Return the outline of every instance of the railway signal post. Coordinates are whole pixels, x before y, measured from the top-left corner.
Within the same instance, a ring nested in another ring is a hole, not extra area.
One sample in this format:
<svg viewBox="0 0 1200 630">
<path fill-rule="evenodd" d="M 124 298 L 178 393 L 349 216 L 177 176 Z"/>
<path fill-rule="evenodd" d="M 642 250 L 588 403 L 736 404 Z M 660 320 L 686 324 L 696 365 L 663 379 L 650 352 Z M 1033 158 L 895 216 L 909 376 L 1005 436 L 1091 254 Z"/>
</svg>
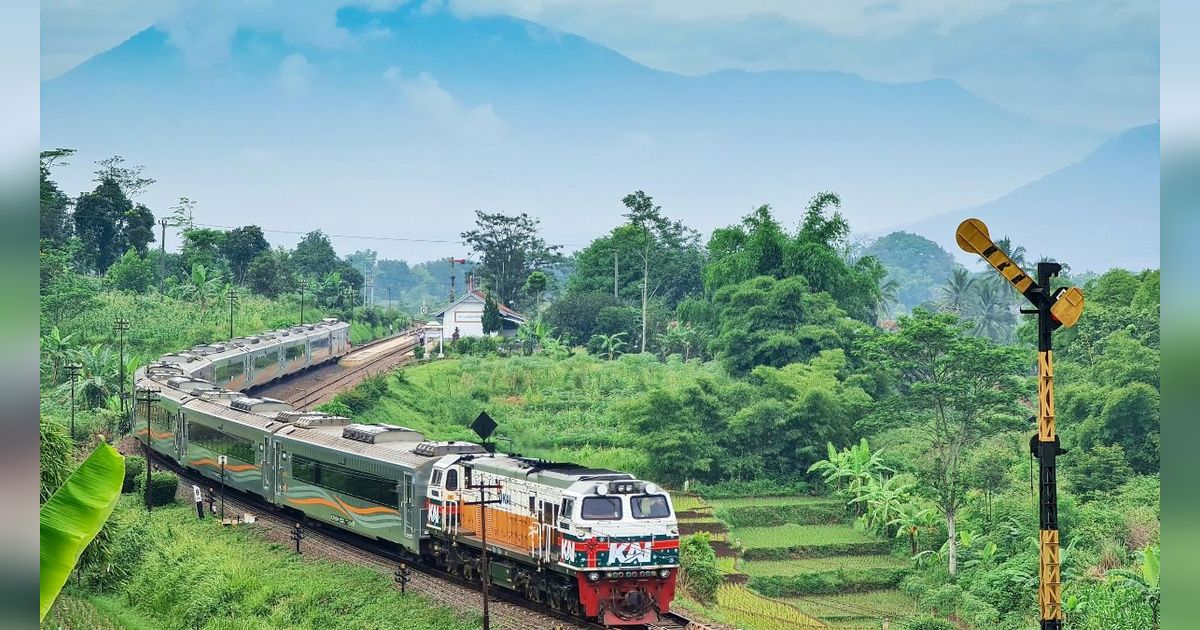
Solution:
<svg viewBox="0 0 1200 630">
<path fill-rule="evenodd" d="M 220 481 L 221 485 L 220 500 L 220 511 L 219 518 L 222 524 L 225 525 L 225 512 L 224 508 L 225 502 L 225 479 L 227 459 L 227 455 L 218 455 L 218 461 L 220 468 Z"/>
<path fill-rule="evenodd" d="M 146 471 L 144 489 L 144 500 L 147 512 L 150 512 L 152 508 L 151 497 L 151 461 L 149 443 L 151 438 L 150 427 L 151 410 L 153 402 L 158 401 L 158 396 L 161 390 L 157 388 L 143 388 L 139 393 L 136 402 L 145 402 L 146 426 L 146 436 L 143 444 L 143 448 L 146 465 Z"/>
<path fill-rule="evenodd" d="M 1061 265 L 1055 262 L 1038 262 L 1036 282 L 992 241 L 983 221 L 973 218 L 962 221 L 956 232 L 956 241 L 964 251 L 982 256 L 991 265 L 1035 307 L 1020 312 L 1037 316 L 1038 344 L 1038 432 L 1030 441 L 1031 451 L 1038 460 L 1040 473 L 1039 494 L 1040 556 L 1038 603 L 1040 610 L 1040 627 L 1044 630 L 1060 630 L 1063 626 L 1057 492 L 1056 457 L 1064 453 L 1055 430 L 1052 348 L 1052 332 L 1062 326 L 1070 327 L 1076 323 L 1084 308 L 1084 298 L 1080 289 L 1072 287 L 1051 291 L 1051 281 L 1061 270 Z"/>
<path fill-rule="evenodd" d="M 238 292 L 234 287 L 230 287 L 227 292 L 226 296 L 229 304 L 229 338 L 234 339 L 234 310 L 238 300 Z"/>
</svg>

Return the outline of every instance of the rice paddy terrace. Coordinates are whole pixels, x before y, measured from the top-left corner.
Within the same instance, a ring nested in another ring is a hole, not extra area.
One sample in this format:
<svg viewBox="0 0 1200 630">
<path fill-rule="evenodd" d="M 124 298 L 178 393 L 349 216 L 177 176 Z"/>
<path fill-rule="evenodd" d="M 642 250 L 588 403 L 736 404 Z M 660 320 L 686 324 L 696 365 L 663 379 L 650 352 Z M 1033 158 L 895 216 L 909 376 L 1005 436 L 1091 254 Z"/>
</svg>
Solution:
<svg viewBox="0 0 1200 630">
<path fill-rule="evenodd" d="M 683 534 L 706 532 L 711 536 L 719 567 L 726 575 L 726 584 L 718 591 L 718 603 L 713 612 L 722 621 L 752 630 L 771 628 L 880 628 L 885 618 L 895 625 L 918 612 L 916 601 L 897 588 L 911 566 L 911 560 L 890 553 L 891 543 L 855 529 L 850 523 L 842 503 L 834 499 L 800 496 L 707 499 L 694 495 L 675 494 L 674 498 Z"/>
</svg>

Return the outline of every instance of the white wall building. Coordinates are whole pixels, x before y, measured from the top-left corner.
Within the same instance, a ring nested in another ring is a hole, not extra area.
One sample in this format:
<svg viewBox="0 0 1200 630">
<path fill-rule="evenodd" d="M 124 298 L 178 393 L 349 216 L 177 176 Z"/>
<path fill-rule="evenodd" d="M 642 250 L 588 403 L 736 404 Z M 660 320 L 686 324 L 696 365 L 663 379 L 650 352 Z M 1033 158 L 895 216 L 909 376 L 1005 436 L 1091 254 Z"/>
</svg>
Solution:
<svg viewBox="0 0 1200 630">
<path fill-rule="evenodd" d="M 442 325 L 441 333 L 446 343 L 450 342 L 456 328 L 460 337 L 470 336 L 477 337 L 484 336 L 482 320 L 486 297 L 480 290 L 470 290 L 440 312 L 434 314 L 434 318 Z M 517 328 L 526 321 L 526 317 L 497 302 L 502 325 L 501 335 L 508 337 L 515 336 Z"/>
</svg>

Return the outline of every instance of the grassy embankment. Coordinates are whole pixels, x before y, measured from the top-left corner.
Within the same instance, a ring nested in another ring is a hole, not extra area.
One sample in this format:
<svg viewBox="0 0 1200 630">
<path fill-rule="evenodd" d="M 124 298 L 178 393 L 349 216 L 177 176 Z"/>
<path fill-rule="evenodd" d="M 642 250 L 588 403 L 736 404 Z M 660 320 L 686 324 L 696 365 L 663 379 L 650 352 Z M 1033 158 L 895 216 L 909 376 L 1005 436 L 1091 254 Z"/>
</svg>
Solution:
<svg viewBox="0 0 1200 630">
<path fill-rule="evenodd" d="M 102 579 L 88 591 L 77 584 L 70 587 L 51 612 L 43 628 L 219 629 L 234 628 L 374 628 L 384 629 L 477 628 L 480 620 L 444 608 L 419 595 L 400 595 L 387 572 L 341 563 L 308 560 L 277 544 L 267 542 L 251 528 L 223 530 L 212 520 L 198 521 L 191 507 L 179 505 L 158 508 L 148 517 L 141 512 L 139 496 L 126 495 L 114 515 L 127 524 L 113 544 L 126 547 L 115 555 L 123 561 L 121 583 Z"/>
</svg>

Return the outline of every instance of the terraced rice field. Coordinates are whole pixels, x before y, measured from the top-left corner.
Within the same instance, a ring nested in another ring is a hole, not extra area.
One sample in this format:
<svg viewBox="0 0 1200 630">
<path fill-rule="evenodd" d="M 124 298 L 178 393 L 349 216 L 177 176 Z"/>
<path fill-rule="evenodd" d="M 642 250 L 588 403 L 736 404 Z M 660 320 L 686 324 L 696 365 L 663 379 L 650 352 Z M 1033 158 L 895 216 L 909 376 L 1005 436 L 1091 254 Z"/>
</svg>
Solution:
<svg viewBox="0 0 1200 630">
<path fill-rule="evenodd" d="M 800 598 L 786 598 L 782 600 L 805 614 L 819 618 L 834 627 L 863 627 L 866 622 L 874 622 L 885 617 L 891 619 L 893 627 L 900 626 L 900 620 L 921 614 L 915 600 L 898 590 L 891 589 L 860 593 L 854 593 L 826 596 L 812 596 Z"/>
<path fill-rule="evenodd" d="M 784 548 L 798 546 L 813 546 L 877 542 L 876 538 L 857 531 L 848 526 L 828 525 L 808 525 L 787 524 L 773 527 L 749 527 L 732 529 L 728 540 L 740 542 L 745 548 Z"/>
<path fill-rule="evenodd" d="M 740 571 L 755 577 L 782 576 L 842 570 L 899 569 L 909 567 L 911 562 L 894 556 L 873 554 L 871 555 L 843 555 L 827 557 L 780 560 L 768 560 L 746 561 L 739 563 Z"/>
<path fill-rule="evenodd" d="M 823 623 L 815 618 L 786 603 L 761 596 L 742 586 L 722 585 L 717 592 L 716 620 L 746 630 L 798 630 L 824 627 Z"/>
<path fill-rule="evenodd" d="M 741 497 L 709 500 L 709 503 L 715 507 L 741 507 L 776 506 L 810 504 L 816 504 L 841 503 L 837 501 L 822 497 L 796 496 L 778 496 L 776 497 Z"/>
<path fill-rule="evenodd" d="M 697 496 L 679 493 L 671 493 L 671 500 L 676 512 L 690 511 L 708 507 L 704 500 Z"/>
</svg>

